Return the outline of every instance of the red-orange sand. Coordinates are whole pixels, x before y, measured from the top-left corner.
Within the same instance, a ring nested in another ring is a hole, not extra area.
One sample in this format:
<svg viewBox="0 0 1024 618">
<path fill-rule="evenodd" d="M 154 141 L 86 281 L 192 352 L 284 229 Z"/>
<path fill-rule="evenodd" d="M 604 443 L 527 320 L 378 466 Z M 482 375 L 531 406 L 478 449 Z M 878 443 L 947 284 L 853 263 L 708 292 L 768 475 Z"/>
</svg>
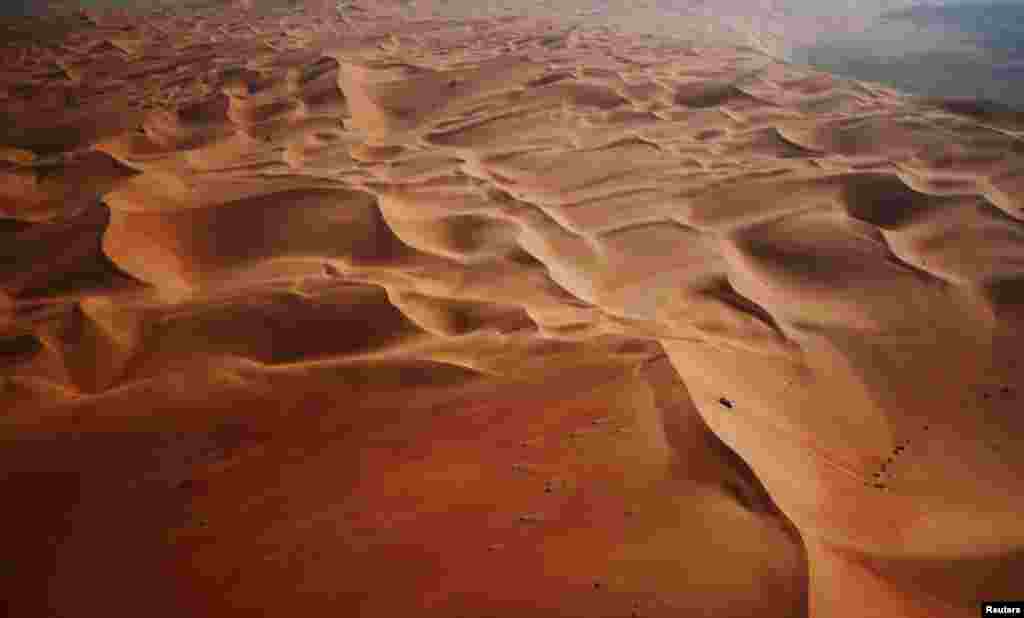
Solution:
<svg viewBox="0 0 1024 618">
<path fill-rule="evenodd" d="M 920 101 L 883 87 L 781 64 L 748 47 L 689 45 L 535 18 L 441 19 L 424 3 L 316 3 L 283 7 L 255 0 L 131 14 L 96 10 L 5 23 L 0 59 L 0 410 L 0 595 L 11 617 L 233 616 L 640 617 L 685 616 L 860 618 L 974 616 L 981 600 L 1024 598 L 1024 414 L 1024 117 L 968 101 Z"/>
</svg>

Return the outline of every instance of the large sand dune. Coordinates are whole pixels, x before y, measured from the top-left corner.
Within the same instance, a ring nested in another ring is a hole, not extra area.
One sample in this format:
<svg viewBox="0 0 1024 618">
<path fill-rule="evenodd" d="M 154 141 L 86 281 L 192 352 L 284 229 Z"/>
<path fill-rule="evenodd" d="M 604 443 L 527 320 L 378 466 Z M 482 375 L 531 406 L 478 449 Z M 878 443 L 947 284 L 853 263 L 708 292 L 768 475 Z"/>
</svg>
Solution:
<svg viewBox="0 0 1024 618">
<path fill-rule="evenodd" d="M 97 10 L 37 22 L 38 36 L 0 49 L 0 483 L 5 499 L 0 590 L 11 616 L 676 616 L 955 617 L 975 615 L 980 600 L 1024 598 L 1024 422 L 1020 401 L 1024 340 L 1024 117 L 983 104 L 917 100 L 879 85 L 849 81 L 776 62 L 751 48 L 689 45 L 530 18 L 443 19 L 400 3 L 358 2 L 275 9 L 259 1 L 135 15 Z"/>
</svg>

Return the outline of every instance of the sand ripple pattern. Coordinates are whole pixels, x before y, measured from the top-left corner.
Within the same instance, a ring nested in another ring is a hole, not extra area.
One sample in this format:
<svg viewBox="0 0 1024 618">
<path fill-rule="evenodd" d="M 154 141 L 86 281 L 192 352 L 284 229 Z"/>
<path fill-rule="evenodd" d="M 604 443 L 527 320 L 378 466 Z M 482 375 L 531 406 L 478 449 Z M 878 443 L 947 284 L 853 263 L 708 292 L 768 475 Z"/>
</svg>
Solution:
<svg viewBox="0 0 1024 618">
<path fill-rule="evenodd" d="M 1020 512 L 1024 457 L 1005 446 L 1024 426 L 1009 397 L 980 397 L 979 392 L 1019 389 L 1024 309 L 1024 118 L 965 103 L 926 104 L 875 84 L 857 83 L 775 62 L 749 50 L 685 46 L 532 20 L 412 21 L 354 10 L 342 21 L 280 13 L 256 19 L 225 11 L 196 16 L 86 17 L 65 40 L 3 58 L 0 166 L 0 399 L 24 422 L 38 409 L 133 390 L 172 389 L 190 371 L 230 384 L 260 383 L 260 376 L 398 359 L 452 365 L 495 377 L 550 372 L 586 361 L 630 365 L 667 353 L 711 428 L 749 461 L 774 498 L 809 539 L 812 560 L 840 546 L 874 556 L 940 560 L 1024 549 Z M 945 617 L 977 590 L 966 583 L 939 600 L 901 601 Z M 863 517 L 866 503 L 884 515 Z"/>
</svg>

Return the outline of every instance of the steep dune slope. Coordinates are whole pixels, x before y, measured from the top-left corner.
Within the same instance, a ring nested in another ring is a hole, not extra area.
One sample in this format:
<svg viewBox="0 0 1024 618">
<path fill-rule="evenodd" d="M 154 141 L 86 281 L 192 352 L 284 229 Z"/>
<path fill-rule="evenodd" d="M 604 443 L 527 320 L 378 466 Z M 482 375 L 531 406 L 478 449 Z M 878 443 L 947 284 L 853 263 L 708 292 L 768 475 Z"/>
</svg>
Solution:
<svg viewBox="0 0 1024 618">
<path fill-rule="evenodd" d="M 1 483 L 14 506 L 4 517 L 16 566 L 3 574 L 13 615 L 325 615 L 666 616 L 670 615 L 969 616 L 979 600 L 1024 596 L 1024 550 L 1021 392 L 1024 120 L 952 104 L 923 105 L 888 89 L 795 69 L 745 49 L 687 46 L 524 19 L 399 19 L 398 8 L 354 3 L 341 18 L 328 7 L 271 11 L 236 6 L 135 16 L 89 13 L 59 42 L 20 45 L 5 51 L 0 121 L 0 321 Z M 93 597 L 108 582 L 117 602 Z"/>
</svg>

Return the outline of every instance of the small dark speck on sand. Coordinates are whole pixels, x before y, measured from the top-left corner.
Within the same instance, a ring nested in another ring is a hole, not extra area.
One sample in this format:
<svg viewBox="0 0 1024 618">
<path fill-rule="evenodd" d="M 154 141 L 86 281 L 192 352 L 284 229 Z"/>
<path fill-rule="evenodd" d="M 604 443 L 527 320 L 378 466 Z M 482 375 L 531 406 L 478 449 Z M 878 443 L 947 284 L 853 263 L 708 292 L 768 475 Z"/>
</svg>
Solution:
<svg viewBox="0 0 1024 618">
<path fill-rule="evenodd" d="M 729 400 L 723 397 L 718 400 L 718 403 L 722 406 L 726 408 L 731 409 L 733 408 L 733 403 Z"/>
</svg>

